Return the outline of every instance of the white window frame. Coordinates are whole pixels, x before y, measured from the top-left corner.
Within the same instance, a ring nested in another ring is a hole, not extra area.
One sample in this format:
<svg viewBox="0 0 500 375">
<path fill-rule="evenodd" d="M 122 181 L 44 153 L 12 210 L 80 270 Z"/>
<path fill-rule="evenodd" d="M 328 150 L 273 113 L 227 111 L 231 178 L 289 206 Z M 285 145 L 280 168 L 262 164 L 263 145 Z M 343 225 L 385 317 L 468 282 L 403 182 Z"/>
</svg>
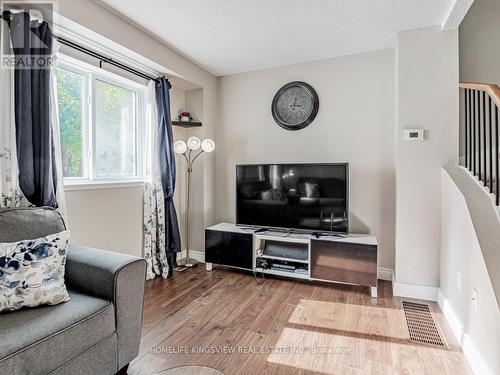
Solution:
<svg viewBox="0 0 500 375">
<path fill-rule="evenodd" d="M 82 118 L 84 136 L 83 137 L 83 177 L 64 177 L 65 190 L 74 190 L 94 188 L 104 188 L 138 186 L 142 185 L 144 181 L 144 148 L 146 113 L 146 86 L 113 73 L 109 72 L 77 59 L 61 54 L 57 55 L 58 67 L 84 76 L 82 97 L 83 101 Z M 136 133 L 135 146 L 136 150 L 136 176 L 95 176 L 93 166 L 95 159 L 95 140 L 94 136 L 95 120 L 95 83 L 98 80 L 117 86 L 135 93 L 136 101 L 135 109 Z"/>
</svg>

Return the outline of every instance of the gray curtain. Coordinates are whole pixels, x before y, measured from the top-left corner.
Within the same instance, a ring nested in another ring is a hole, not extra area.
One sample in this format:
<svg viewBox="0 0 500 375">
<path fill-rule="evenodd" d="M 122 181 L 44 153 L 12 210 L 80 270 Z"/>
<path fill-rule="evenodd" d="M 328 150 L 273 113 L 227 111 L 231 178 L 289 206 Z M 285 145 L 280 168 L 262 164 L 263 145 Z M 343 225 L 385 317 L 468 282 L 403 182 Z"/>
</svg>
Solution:
<svg viewBox="0 0 500 375">
<path fill-rule="evenodd" d="M 170 82 L 162 76 L 156 86 L 156 98 L 158 117 L 157 140 L 157 145 L 158 159 L 162 186 L 165 203 L 165 242 L 167 259 L 170 269 L 173 269 L 176 257 L 176 253 L 181 251 L 181 244 L 180 235 L 176 211 L 173 200 L 176 180 L 176 176 L 175 155 L 173 149 L 173 133 L 171 120 L 169 91 L 171 87 Z"/>
<path fill-rule="evenodd" d="M 57 174 L 54 155 L 54 147 L 50 108 L 50 82 L 51 76 L 50 65 L 46 64 L 52 56 L 53 39 L 51 30 L 47 22 L 31 21 L 28 13 L 22 12 L 10 15 L 10 26 L 12 46 L 16 59 L 16 65 L 14 73 L 14 87 L 15 121 L 16 139 L 20 189 L 29 202 L 37 206 L 43 206 L 58 207 L 56 198 Z"/>
</svg>

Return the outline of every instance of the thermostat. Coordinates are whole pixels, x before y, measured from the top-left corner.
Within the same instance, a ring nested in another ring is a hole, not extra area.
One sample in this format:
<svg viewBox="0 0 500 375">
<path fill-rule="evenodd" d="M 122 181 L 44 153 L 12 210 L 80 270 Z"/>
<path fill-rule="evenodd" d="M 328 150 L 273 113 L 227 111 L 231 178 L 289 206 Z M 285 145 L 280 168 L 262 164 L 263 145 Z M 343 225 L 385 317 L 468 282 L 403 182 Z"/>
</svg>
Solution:
<svg viewBox="0 0 500 375">
<path fill-rule="evenodd" d="M 423 141 L 424 139 L 424 129 L 404 129 L 404 141 Z"/>
</svg>

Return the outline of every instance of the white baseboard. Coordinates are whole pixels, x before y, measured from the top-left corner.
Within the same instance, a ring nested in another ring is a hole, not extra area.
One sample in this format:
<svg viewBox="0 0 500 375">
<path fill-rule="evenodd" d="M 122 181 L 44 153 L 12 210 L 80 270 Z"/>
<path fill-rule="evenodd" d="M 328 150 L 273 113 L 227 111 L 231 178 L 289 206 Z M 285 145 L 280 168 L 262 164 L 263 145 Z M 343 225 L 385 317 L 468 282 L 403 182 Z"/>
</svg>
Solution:
<svg viewBox="0 0 500 375">
<path fill-rule="evenodd" d="M 493 372 L 485 362 L 482 357 L 480 352 L 468 334 L 464 330 L 463 325 L 452 307 L 439 289 L 438 292 L 438 303 L 451 329 L 460 345 L 465 356 L 475 375 L 493 375 Z"/>
<path fill-rule="evenodd" d="M 393 295 L 396 296 L 410 298 L 432 301 L 436 302 L 438 297 L 438 288 L 434 287 L 410 284 L 393 281 Z"/>
<path fill-rule="evenodd" d="M 203 251 L 195 250 L 189 250 L 189 254 L 190 258 L 194 259 L 201 263 L 205 263 L 205 254 Z M 177 261 L 186 257 L 186 250 L 182 250 L 182 251 L 178 253 L 177 257 Z"/>
<path fill-rule="evenodd" d="M 393 270 L 389 268 L 387 268 L 379 267 L 377 271 L 377 278 L 383 280 L 392 281 L 393 279 Z"/>
</svg>

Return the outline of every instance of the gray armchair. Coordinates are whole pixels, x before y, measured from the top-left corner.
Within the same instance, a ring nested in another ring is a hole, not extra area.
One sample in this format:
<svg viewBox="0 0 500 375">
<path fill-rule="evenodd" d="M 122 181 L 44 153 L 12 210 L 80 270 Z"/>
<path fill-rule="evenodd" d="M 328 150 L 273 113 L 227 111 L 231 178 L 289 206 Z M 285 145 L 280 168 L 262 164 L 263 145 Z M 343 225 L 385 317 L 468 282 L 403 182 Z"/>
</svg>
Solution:
<svg viewBox="0 0 500 375">
<path fill-rule="evenodd" d="M 71 300 L 55 306 L 45 306 L 4 313 L 0 313 L 0 375 L 43 374 L 94 374 L 111 375 L 125 372 L 128 365 L 138 354 L 140 341 L 146 264 L 144 259 L 70 244 L 65 273 L 66 284 Z M 0 209 L 0 242 L 14 242 L 24 239 L 37 238 L 65 230 L 64 223 L 57 211 L 46 208 L 17 208 L 13 209 Z"/>
</svg>

